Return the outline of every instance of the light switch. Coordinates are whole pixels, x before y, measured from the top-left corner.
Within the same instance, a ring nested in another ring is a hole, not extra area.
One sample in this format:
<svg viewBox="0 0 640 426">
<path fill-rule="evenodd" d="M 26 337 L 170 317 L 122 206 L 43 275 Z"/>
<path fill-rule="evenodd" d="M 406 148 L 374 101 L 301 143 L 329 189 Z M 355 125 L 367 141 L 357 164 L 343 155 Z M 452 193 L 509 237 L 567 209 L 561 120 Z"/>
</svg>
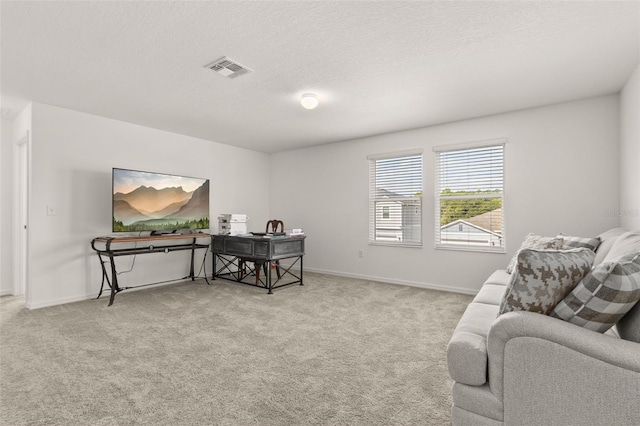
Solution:
<svg viewBox="0 0 640 426">
<path fill-rule="evenodd" d="M 57 211 L 54 205 L 49 204 L 48 206 L 47 204 L 47 215 L 49 216 L 53 216 L 57 215 Z"/>
</svg>

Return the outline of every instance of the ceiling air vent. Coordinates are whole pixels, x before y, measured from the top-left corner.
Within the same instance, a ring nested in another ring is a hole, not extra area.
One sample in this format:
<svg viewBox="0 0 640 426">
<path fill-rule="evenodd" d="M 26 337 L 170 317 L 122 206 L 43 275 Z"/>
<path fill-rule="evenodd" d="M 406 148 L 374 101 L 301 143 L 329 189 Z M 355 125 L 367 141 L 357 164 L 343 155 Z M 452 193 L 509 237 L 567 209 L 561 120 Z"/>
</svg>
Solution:
<svg viewBox="0 0 640 426">
<path fill-rule="evenodd" d="M 234 78 L 252 71 L 252 70 L 227 57 L 223 57 L 206 66 L 208 68 L 223 76 L 230 78 Z"/>
</svg>

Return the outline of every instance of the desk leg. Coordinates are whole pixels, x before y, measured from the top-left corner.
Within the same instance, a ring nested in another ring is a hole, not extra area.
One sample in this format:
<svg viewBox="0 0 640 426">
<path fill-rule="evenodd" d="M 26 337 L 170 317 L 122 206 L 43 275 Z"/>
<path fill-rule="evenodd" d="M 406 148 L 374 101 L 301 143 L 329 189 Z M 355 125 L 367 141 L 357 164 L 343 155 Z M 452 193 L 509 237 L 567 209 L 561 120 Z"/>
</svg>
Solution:
<svg viewBox="0 0 640 426">
<path fill-rule="evenodd" d="M 96 299 L 99 299 L 103 291 L 105 280 L 106 280 L 110 288 L 111 286 L 111 282 L 110 284 L 109 280 L 105 266 L 102 257 L 98 251 L 98 255 L 101 266 L 102 274 L 102 278 L 101 287 L 98 295 Z"/>
<path fill-rule="evenodd" d="M 272 271 L 271 266 L 270 268 L 271 262 L 269 261 L 266 263 L 268 266 L 267 278 L 268 294 L 273 294 L 272 289 Z"/>
<path fill-rule="evenodd" d="M 117 278 L 117 274 L 114 257 L 113 257 L 112 253 L 109 253 L 109 257 L 111 266 L 112 280 L 110 300 L 108 306 L 110 306 L 113 304 L 116 292 L 118 292 L 119 288 Z"/>
<path fill-rule="evenodd" d="M 192 244 L 191 252 L 190 269 L 190 275 L 189 275 L 193 282 L 195 280 L 194 267 L 195 244 L 195 237 Z"/>
<path fill-rule="evenodd" d="M 217 264 L 217 254 L 212 252 L 212 265 L 213 269 L 212 274 L 212 280 L 215 280 L 216 278 Z"/>
<path fill-rule="evenodd" d="M 303 286 L 303 256 L 300 256 L 300 285 Z"/>
</svg>

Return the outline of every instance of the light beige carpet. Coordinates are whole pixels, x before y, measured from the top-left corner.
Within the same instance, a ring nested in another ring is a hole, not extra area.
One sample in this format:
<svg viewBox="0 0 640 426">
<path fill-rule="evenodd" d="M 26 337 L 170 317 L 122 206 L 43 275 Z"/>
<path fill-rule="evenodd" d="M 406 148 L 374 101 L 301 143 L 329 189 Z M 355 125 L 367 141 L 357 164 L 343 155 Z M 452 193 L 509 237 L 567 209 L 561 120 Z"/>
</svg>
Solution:
<svg viewBox="0 0 640 426">
<path fill-rule="evenodd" d="M 289 286 L 268 296 L 264 290 L 219 279 L 209 287 L 203 281 L 187 282 L 119 294 L 113 306 L 107 307 L 108 297 L 30 311 L 19 297 L 0 297 L 0 425 L 435 425 L 450 424 L 451 384 L 446 368 L 445 349 L 454 328 L 471 296 L 309 273 L 305 273 L 305 286 Z"/>
</svg>

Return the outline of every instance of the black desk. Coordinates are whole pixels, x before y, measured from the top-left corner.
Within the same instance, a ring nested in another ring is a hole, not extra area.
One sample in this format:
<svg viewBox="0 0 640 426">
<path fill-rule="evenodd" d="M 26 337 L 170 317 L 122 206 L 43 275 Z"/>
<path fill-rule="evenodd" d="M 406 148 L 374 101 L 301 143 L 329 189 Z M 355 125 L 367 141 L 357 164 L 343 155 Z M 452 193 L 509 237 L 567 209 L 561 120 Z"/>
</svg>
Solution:
<svg viewBox="0 0 640 426">
<path fill-rule="evenodd" d="M 139 285 L 131 287 L 119 287 L 118 278 L 114 257 L 151 253 L 166 253 L 187 250 L 191 250 L 190 265 L 190 274 L 186 277 L 165 281 L 161 283 L 181 280 L 189 278 L 195 281 L 194 260 L 195 249 L 209 249 L 209 243 L 201 241 L 201 239 L 210 238 L 210 234 L 200 233 L 192 234 L 170 234 L 151 236 L 98 237 L 92 240 L 91 247 L 96 251 L 100 261 L 102 270 L 102 281 L 100 291 L 97 298 L 101 296 L 106 281 L 111 291 L 109 306 L 113 304 L 116 293 L 128 289 L 156 284 L 160 282 Z M 106 262 L 110 263 L 111 278 L 110 280 L 105 266 Z M 137 245 L 140 241 L 149 244 L 141 248 Z M 165 244 L 172 240 L 177 242 L 172 244 Z M 104 260 L 102 256 L 108 256 L 108 261 Z M 176 241 L 182 240 L 190 242 Z M 129 244 L 134 244 L 133 248 Z M 205 279 L 209 284 L 205 274 Z"/>
<path fill-rule="evenodd" d="M 272 290 L 277 288 L 296 284 L 303 285 L 303 261 L 305 236 L 271 237 L 249 236 L 212 235 L 213 269 L 213 279 L 219 277 L 267 289 L 268 294 L 272 294 Z M 286 259 L 295 258 L 292 264 L 285 266 L 276 266 L 280 272 L 276 281 L 272 281 L 272 271 L 271 262 L 278 260 Z M 300 268 L 298 277 L 291 268 L 299 262 Z M 264 270 L 263 278 L 260 277 L 260 270 Z M 256 278 L 253 282 L 250 278 Z"/>
</svg>

